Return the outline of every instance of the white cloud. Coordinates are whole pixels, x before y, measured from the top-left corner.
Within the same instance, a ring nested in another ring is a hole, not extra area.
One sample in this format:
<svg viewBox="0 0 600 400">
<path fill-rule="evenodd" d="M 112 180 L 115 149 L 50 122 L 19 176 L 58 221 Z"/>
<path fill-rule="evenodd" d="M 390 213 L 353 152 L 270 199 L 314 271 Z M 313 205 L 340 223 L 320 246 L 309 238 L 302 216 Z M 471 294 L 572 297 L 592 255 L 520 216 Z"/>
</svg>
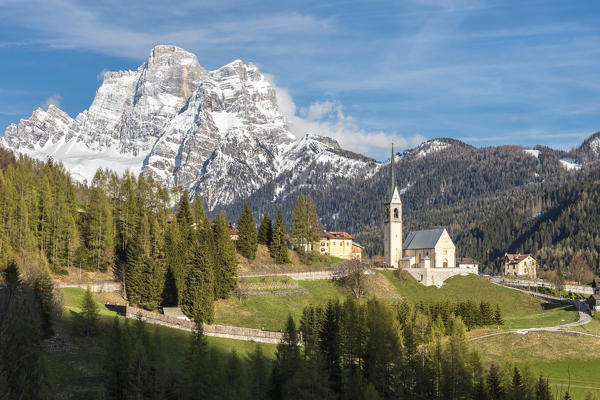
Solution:
<svg viewBox="0 0 600 400">
<path fill-rule="evenodd" d="M 315 102 L 306 109 L 298 109 L 292 98 L 288 89 L 278 87 L 275 83 L 272 76 L 265 74 L 266 79 L 272 84 L 275 89 L 280 110 L 288 120 L 290 131 L 299 138 L 307 134 L 313 134 L 330 137 L 336 140 L 342 148 L 373 157 L 379 159 L 386 159 L 392 141 L 397 149 L 413 147 L 426 140 L 424 136 L 418 133 L 407 137 L 394 132 L 375 131 L 369 132 L 359 127 L 355 119 L 344 112 L 343 106 L 336 101 Z"/>
<path fill-rule="evenodd" d="M 46 111 L 50 105 L 53 105 L 58 108 L 60 107 L 62 98 L 60 95 L 55 93 L 56 94 L 53 94 L 49 97 L 43 102 L 42 107 Z"/>
<path fill-rule="evenodd" d="M 300 109 L 300 114 L 304 117 L 311 121 L 316 121 L 321 120 L 333 112 L 337 110 L 341 110 L 341 106 L 333 101 L 329 101 L 319 102 L 317 101 L 310 105 L 308 109 L 304 108 Z"/>
</svg>

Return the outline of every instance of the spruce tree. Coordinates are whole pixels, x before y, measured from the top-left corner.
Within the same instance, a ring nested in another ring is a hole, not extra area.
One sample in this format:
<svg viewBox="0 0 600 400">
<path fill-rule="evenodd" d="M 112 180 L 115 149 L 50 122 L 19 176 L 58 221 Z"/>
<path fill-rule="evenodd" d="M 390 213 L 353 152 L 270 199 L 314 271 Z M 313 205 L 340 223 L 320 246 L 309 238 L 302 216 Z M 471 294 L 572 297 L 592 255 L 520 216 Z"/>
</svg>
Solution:
<svg viewBox="0 0 600 400">
<path fill-rule="evenodd" d="M 206 224 L 198 227 L 195 240 L 192 245 L 190 252 L 185 280 L 185 286 L 181 300 L 181 308 L 184 313 L 198 323 L 211 323 L 214 315 L 214 306 L 213 302 L 215 293 L 214 288 L 214 247 L 212 241 L 212 235 Z"/>
<path fill-rule="evenodd" d="M 46 270 L 41 269 L 36 275 L 33 286 L 35 295 L 39 305 L 40 315 L 42 319 L 42 326 L 45 339 L 46 338 L 51 337 L 54 333 L 54 317 L 57 312 L 63 310 L 57 310 L 54 300 L 54 285 L 51 277 Z"/>
<path fill-rule="evenodd" d="M 293 318 L 289 315 L 281 342 L 278 344 L 273 365 L 272 382 L 273 380 L 273 397 L 278 399 L 287 398 L 291 395 L 290 387 L 295 374 L 300 370 L 302 364 L 302 360 L 298 343 L 298 333 Z"/>
<path fill-rule="evenodd" d="M 113 324 L 108 336 L 105 357 L 103 367 L 103 373 L 104 397 L 108 400 L 121 400 L 127 398 L 127 393 L 129 385 L 129 374 L 130 370 L 129 361 L 129 342 L 121 328 L 118 316 L 114 316 Z"/>
<path fill-rule="evenodd" d="M 227 298 L 236 285 L 237 263 L 235 248 L 230 236 L 229 225 L 224 211 L 217 215 L 214 222 L 213 229 L 215 248 L 215 263 L 214 267 L 215 283 L 215 298 Z"/>
<path fill-rule="evenodd" d="M 98 329 L 99 309 L 97 304 L 93 297 L 90 287 L 88 286 L 81 303 L 81 334 L 85 336 L 92 336 L 98 334 Z"/>
<path fill-rule="evenodd" d="M 188 228 L 192 224 L 194 219 L 192 213 L 189 198 L 189 194 L 187 190 L 185 190 L 181 196 L 178 206 L 177 205 L 176 219 L 178 223 L 181 227 L 187 226 Z"/>
<path fill-rule="evenodd" d="M 291 240 L 295 248 L 303 251 L 307 251 L 307 243 L 308 239 L 307 228 L 308 230 L 307 221 L 307 213 L 305 200 L 303 195 L 301 193 L 297 199 L 295 207 L 292 213 L 292 222 L 290 234 Z"/>
<path fill-rule="evenodd" d="M 249 354 L 248 386 L 249 394 L 248 399 L 267 399 L 268 397 L 270 385 L 270 379 L 269 362 L 264 355 L 261 346 L 257 345 L 254 351 Z"/>
<path fill-rule="evenodd" d="M 317 209 L 311 196 L 308 193 L 305 198 L 307 218 L 307 239 L 311 246 L 311 248 L 314 243 L 319 241 L 322 233 L 322 228 L 320 223 L 318 214 Z"/>
<path fill-rule="evenodd" d="M 184 380 L 186 397 L 191 399 L 194 398 L 209 398 L 210 388 L 213 383 L 208 379 L 210 376 L 210 370 L 212 367 L 209 363 L 208 345 L 206 339 L 203 333 L 202 323 L 196 321 L 196 328 L 191 336 L 189 348 L 185 360 L 185 371 Z"/>
<path fill-rule="evenodd" d="M 273 240 L 271 244 L 270 251 L 271 256 L 274 260 L 276 264 L 282 264 L 290 262 L 286 240 L 285 227 L 283 222 L 282 211 L 280 206 L 278 213 L 273 235 Z"/>
<path fill-rule="evenodd" d="M 258 231 L 258 243 L 266 246 L 270 248 L 273 238 L 273 229 L 269 213 L 265 212 Z"/>
<path fill-rule="evenodd" d="M 43 400 L 55 398 L 51 386 L 41 341 L 43 333 L 37 303 L 35 296 L 29 287 L 21 282 L 16 264 L 10 261 L 2 276 L 7 287 L 0 291 L 0 384 L 0 399 L 22 399 Z"/>
<path fill-rule="evenodd" d="M 538 381 L 536 385 L 536 395 L 535 400 L 552 400 L 553 398 L 548 378 L 545 378 L 540 374 Z"/>
<path fill-rule="evenodd" d="M 239 220 L 238 221 L 238 237 L 237 246 L 240 253 L 249 260 L 254 260 L 256 256 L 257 246 L 257 232 L 253 216 L 248 203 L 247 200 Z"/>
<path fill-rule="evenodd" d="M 202 199 L 200 196 L 196 195 L 192 204 L 192 211 L 193 221 L 198 224 L 203 223 L 207 219 L 203 204 Z"/>
</svg>

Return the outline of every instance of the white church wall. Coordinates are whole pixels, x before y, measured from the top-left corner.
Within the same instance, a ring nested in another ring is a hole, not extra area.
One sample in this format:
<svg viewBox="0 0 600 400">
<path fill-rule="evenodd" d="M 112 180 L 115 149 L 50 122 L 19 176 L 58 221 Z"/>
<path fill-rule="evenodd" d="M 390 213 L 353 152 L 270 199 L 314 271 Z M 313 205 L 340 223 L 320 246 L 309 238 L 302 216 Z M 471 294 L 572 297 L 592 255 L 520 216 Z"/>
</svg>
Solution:
<svg viewBox="0 0 600 400">
<path fill-rule="evenodd" d="M 456 268 L 455 251 L 455 247 L 448 233 L 444 229 L 444 231 L 437 243 L 435 248 L 435 252 L 431 263 L 435 268 L 444 268 L 444 262 L 447 261 L 447 268 Z"/>
<path fill-rule="evenodd" d="M 441 286 L 445 280 L 458 275 L 478 274 L 478 270 L 469 268 L 449 268 L 445 269 L 431 268 L 410 268 L 408 269 L 403 269 L 410 274 L 414 279 L 426 286 Z"/>
</svg>

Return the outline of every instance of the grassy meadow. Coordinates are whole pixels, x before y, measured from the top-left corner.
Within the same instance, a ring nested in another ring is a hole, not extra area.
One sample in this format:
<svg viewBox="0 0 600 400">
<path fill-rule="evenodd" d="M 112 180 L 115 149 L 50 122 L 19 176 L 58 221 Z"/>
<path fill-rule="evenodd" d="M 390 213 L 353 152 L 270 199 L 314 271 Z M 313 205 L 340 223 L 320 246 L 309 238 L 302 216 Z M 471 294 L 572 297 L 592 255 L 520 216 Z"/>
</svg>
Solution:
<svg viewBox="0 0 600 400">
<path fill-rule="evenodd" d="M 528 364 L 537 376 L 541 372 L 549 377 L 550 383 L 555 394 L 563 393 L 568 389 L 574 399 L 584 399 L 587 392 L 595 392 L 600 393 L 600 339 L 589 337 L 571 337 L 548 332 L 530 332 L 526 334 L 506 334 L 479 339 L 471 342 L 472 347 L 480 352 L 483 359 L 495 360 L 503 364 L 513 364 L 521 367 Z"/>
<path fill-rule="evenodd" d="M 504 364 L 515 362 L 520 365 L 528 363 L 537 375 L 541 371 L 549 376 L 554 390 L 564 392 L 571 373 L 571 393 L 582 399 L 587 391 L 600 387 L 600 363 L 600 338 L 575 338 L 543 332 L 531 332 L 526 335 L 506 334 L 473 341 L 472 346 L 480 352 L 483 359 L 496 360 Z M 484 300 L 501 305 L 506 323 L 501 329 L 552 326 L 576 320 L 578 316 L 575 310 L 567 306 L 548 307 L 538 300 L 515 291 L 491 283 L 477 276 L 463 276 L 450 279 L 440 288 L 422 286 L 413 280 L 390 271 L 379 271 L 368 279 L 366 297 L 377 296 L 394 302 L 403 298 L 412 303 L 422 300 L 434 301 L 470 299 L 477 301 Z M 87 339 L 74 334 L 74 322 L 84 295 L 84 289 L 66 288 L 64 292 L 64 313 L 57 327 L 58 332 L 67 339 L 68 352 L 48 354 L 49 367 L 59 398 L 83 399 L 96 397 L 102 391 L 100 386 L 106 336 L 115 314 L 104 307 L 105 303 L 124 303 L 118 294 L 102 293 L 94 295 L 100 307 L 101 319 L 101 334 Z M 215 323 L 276 330 L 282 329 L 288 313 L 298 320 L 304 307 L 310 304 L 324 304 L 331 298 L 344 299 L 350 292 L 335 281 L 293 281 L 298 283 L 298 288 L 306 290 L 306 295 L 277 297 L 261 296 L 242 298 L 233 297 L 215 302 Z M 190 333 L 156 325 L 143 324 L 151 335 L 159 334 L 170 364 L 180 369 L 185 357 Z M 235 349 L 239 355 L 245 356 L 259 345 L 267 357 L 273 358 L 276 346 L 235 340 L 208 337 L 209 346 L 225 354 Z M 278 277 L 274 278 L 247 278 L 240 280 L 248 283 L 265 282 L 272 279 L 277 282 L 290 282 L 290 278 Z M 571 329 L 594 332 L 600 328 L 600 320 L 593 320 L 590 325 Z M 493 329 L 469 332 L 471 337 L 498 331 Z"/>
</svg>

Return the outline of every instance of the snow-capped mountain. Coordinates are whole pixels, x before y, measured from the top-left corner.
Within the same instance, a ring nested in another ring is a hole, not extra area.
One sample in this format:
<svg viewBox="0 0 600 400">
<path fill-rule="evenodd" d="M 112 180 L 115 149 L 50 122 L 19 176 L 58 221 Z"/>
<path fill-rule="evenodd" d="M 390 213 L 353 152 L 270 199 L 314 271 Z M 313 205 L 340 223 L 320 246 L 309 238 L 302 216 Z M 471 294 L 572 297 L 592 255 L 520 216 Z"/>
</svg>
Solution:
<svg viewBox="0 0 600 400">
<path fill-rule="evenodd" d="M 373 160 L 341 149 L 335 141 L 312 134 L 297 140 L 289 131 L 286 120 L 279 110 L 275 90 L 252 63 L 246 64 L 238 60 L 211 72 L 203 68 L 193 54 L 174 46 L 157 46 L 151 52 L 148 60 L 135 71 L 107 72 L 90 107 L 74 118 L 54 106 L 35 110 L 30 118 L 9 126 L 0 140 L 0 145 L 38 159 L 54 158 L 61 161 L 77 180 L 89 182 L 98 168 L 109 168 L 120 174 L 128 170 L 135 174 L 141 173 L 149 175 L 168 185 L 178 184 L 204 197 L 211 209 L 246 197 L 283 174 L 289 175 L 288 184 L 302 184 L 301 179 L 310 175 L 310 165 L 326 166 L 323 177 L 370 175 L 380 166 Z"/>
</svg>

